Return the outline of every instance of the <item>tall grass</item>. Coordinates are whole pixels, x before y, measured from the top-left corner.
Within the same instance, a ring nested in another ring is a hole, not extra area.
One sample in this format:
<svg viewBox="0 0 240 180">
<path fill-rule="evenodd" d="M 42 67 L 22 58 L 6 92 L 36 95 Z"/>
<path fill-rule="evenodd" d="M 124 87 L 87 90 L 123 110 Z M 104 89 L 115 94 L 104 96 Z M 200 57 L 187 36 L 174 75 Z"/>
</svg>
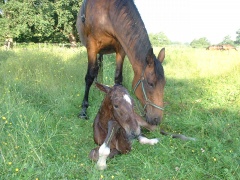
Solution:
<svg viewBox="0 0 240 180">
<path fill-rule="evenodd" d="M 211 51 L 181 47 L 166 47 L 166 58 L 163 64 L 167 82 L 165 90 L 165 98 L 166 110 L 164 116 L 164 121 L 161 126 L 167 131 L 185 134 L 197 138 L 197 142 L 185 142 L 165 136 L 160 136 L 158 131 L 144 133 L 149 137 L 160 137 L 161 141 L 158 145 L 153 146 L 141 145 L 136 141 L 133 142 L 133 150 L 128 154 L 108 160 L 108 169 L 102 172 L 95 169 L 95 162 L 88 160 L 88 153 L 94 148 L 92 123 L 104 96 L 95 87 L 91 89 L 89 98 L 90 106 L 88 110 L 89 121 L 81 120 L 77 118 L 80 108 L 85 86 L 84 78 L 87 65 L 87 55 L 84 49 L 73 50 L 69 49 L 55 49 L 29 50 L 18 49 L 11 51 L 0 51 L 0 170 L 0 179 L 143 179 L 238 179 L 240 175 L 239 171 L 240 157 L 239 141 L 240 119 L 240 52 L 231 51 L 227 52 Z M 104 67 L 101 78 L 102 83 L 113 85 L 115 64 L 113 55 L 104 56 Z M 131 83 L 133 75 L 130 63 L 125 59 L 124 70 L 124 84 L 131 92 Z M 156 55 L 161 48 L 155 48 Z"/>
</svg>

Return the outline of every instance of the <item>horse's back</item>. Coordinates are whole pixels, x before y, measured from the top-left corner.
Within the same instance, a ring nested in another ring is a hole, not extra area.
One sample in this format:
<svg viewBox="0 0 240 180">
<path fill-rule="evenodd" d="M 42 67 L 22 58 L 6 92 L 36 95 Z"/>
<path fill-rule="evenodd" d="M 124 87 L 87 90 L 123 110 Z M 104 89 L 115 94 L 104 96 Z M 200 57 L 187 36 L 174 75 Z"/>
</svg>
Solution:
<svg viewBox="0 0 240 180">
<path fill-rule="evenodd" d="M 87 47 L 89 42 L 95 43 L 96 45 L 100 46 L 104 46 L 104 44 L 111 44 L 111 43 L 113 36 L 113 32 L 110 19 L 109 18 L 109 8 L 111 1 L 107 0 L 97 0 L 99 1 L 93 0 L 85 0 L 79 12 L 77 20 L 77 24 L 76 24 L 80 39 L 82 44 Z M 83 22 L 83 17 L 85 18 Z"/>
</svg>

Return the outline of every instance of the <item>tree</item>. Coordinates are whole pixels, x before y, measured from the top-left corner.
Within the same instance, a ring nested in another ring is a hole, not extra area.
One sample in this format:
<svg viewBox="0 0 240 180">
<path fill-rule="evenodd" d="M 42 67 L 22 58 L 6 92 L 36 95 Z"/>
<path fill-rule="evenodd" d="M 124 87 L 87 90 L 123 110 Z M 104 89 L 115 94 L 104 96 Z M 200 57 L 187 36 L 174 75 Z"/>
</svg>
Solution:
<svg viewBox="0 0 240 180">
<path fill-rule="evenodd" d="M 234 41 L 235 44 L 240 45 L 240 29 L 235 33 L 237 34 L 236 41 Z"/>
<path fill-rule="evenodd" d="M 30 42 L 28 41 L 37 42 L 49 42 L 54 41 L 56 42 L 67 41 L 69 34 L 76 34 L 76 29 L 75 27 L 77 15 L 79 8 L 82 3 L 82 0 L 71 0 L 67 1 L 63 0 L 17 0 L 13 1 L 5 1 L 0 3 L 0 8 L 3 12 L 2 18 L 0 18 L 1 27 L 0 32 L 1 36 L 10 36 L 19 42 Z"/>
<path fill-rule="evenodd" d="M 190 44 L 191 47 L 196 48 L 205 48 L 209 46 L 210 44 L 210 42 L 208 41 L 206 37 L 203 37 L 199 39 L 194 39 Z"/>
<path fill-rule="evenodd" d="M 158 46 L 167 45 L 171 43 L 171 42 L 168 38 L 163 32 L 160 32 L 156 34 L 151 34 L 150 32 L 149 37 L 150 41 L 153 46 Z"/>
<path fill-rule="evenodd" d="M 220 45 L 227 44 L 234 45 L 234 41 L 232 39 L 231 41 L 231 36 L 227 35 L 229 36 L 225 36 L 223 40 L 220 44 Z"/>
</svg>

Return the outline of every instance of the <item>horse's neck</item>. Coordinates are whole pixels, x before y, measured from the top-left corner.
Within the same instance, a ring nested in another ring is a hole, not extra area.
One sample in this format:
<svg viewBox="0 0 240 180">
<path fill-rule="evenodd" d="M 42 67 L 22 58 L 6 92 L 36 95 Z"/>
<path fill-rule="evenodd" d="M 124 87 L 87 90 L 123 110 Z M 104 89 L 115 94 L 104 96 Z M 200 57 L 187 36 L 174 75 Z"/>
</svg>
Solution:
<svg viewBox="0 0 240 180">
<path fill-rule="evenodd" d="M 123 0 L 119 1 L 117 0 L 113 0 L 114 4 L 115 5 L 111 7 L 112 11 L 108 12 L 110 13 L 110 17 L 115 35 L 122 46 L 130 61 L 134 70 L 134 72 L 137 67 L 141 66 L 142 69 L 145 65 L 145 61 L 148 51 L 151 47 L 151 44 L 148 36 L 147 31 L 139 13 L 133 1 L 127 0 Z"/>
</svg>

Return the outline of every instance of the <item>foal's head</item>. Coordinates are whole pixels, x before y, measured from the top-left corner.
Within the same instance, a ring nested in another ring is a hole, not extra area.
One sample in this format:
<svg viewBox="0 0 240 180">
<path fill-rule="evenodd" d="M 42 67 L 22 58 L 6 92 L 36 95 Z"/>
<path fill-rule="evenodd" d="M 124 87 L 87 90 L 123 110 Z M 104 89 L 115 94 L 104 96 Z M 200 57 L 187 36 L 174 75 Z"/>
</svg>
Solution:
<svg viewBox="0 0 240 180">
<path fill-rule="evenodd" d="M 135 116 L 133 100 L 131 98 L 128 92 L 124 87 L 120 85 L 116 85 L 112 87 L 110 87 L 97 83 L 96 82 L 96 86 L 101 90 L 106 93 L 105 100 L 107 99 L 106 103 L 103 103 L 102 107 L 100 108 L 105 108 L 109 110 L 110 111 L 112 120 L 116 120 L 125 131 L 126 131 L 127 135 L 130 139 L 135 137 L 136 136 L 140 135 L 140 126 L 139 126 Z"/>
</svg>

